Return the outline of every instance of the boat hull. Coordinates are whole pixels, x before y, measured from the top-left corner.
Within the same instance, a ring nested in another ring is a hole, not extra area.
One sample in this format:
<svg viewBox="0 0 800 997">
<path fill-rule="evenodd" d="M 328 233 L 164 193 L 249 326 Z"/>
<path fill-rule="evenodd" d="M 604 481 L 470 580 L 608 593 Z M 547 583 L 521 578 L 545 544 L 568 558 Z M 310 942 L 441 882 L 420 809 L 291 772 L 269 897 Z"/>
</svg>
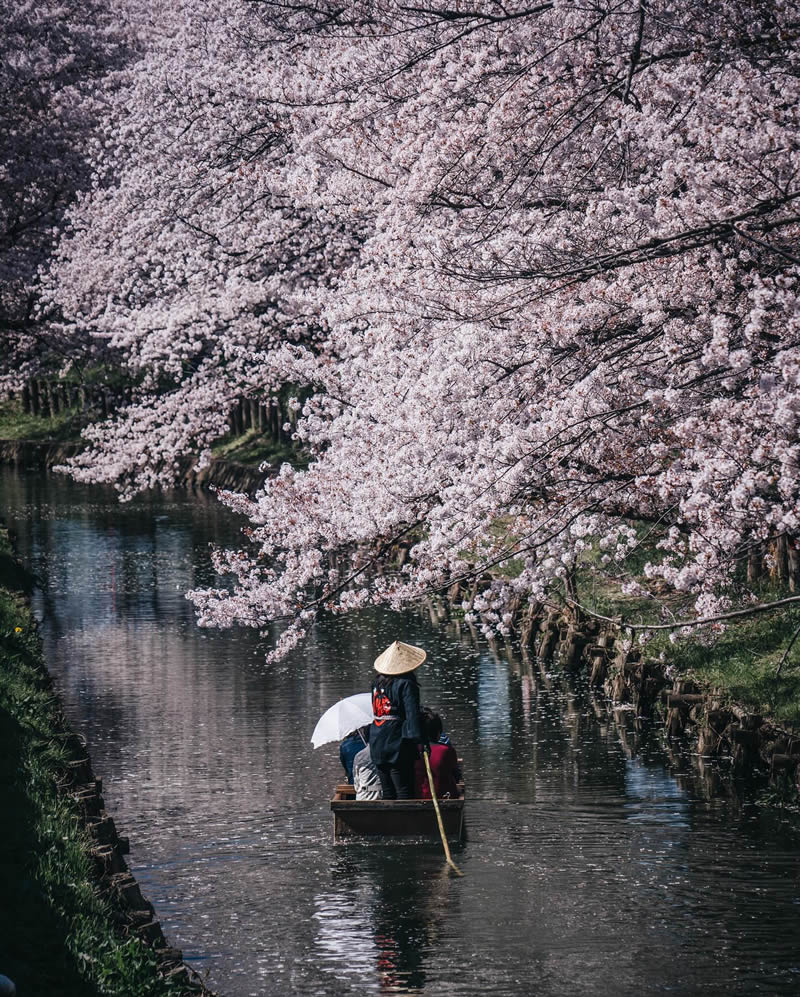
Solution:
<svg viewBox="0 0 800 997">
<path fill-rule="evenodd" d="M 330 804 L 334 819 L 334 841 L 357 837 L 398 837 L 440 840 L 440 833 L 433 802 L 429 800 L 390 800 L 356 801 L 351 787 L 338 787 Z M 461 840 L 463 832 L 464 797 L 457 799 L 449 799 L 438 801 L 447 840 L 457 842 Z"/>
</svg>

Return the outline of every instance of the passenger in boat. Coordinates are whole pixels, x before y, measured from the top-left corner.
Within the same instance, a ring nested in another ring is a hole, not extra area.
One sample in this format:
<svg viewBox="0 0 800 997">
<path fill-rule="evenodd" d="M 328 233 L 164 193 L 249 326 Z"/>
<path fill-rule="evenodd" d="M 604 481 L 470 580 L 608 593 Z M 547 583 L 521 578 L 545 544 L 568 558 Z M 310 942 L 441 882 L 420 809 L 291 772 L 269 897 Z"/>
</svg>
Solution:
<svg viewBox="0 0 800 997">
<path fill-rule="evenodd" d="M 384 799 L 412 799 L 414 791 L 414 769 L 419 743 L 426 743 L 420 710 L 420 689 L 414 672 L 425 660 L 426 652 L 420 648 L 395 640 L 373 663 L 378 674 L 372 685 L 373 722 L 370 729 L 369 741 L 372 759 L 378 771 Z"/>
<path fill-rule="evenodd" d="M 383 797 L 380 776 L 371 756 L 370 746 L 368 745 L 357 753 L 353 761 L 353 784 L 355 788 L 355 800 L 378 800 Z"/>
<path fill-rule="evenodd" d="M 441 799 L 454 798 L 459 796 L 458 784 L 461 778 L 461 774 L 455 749 L 451 745 L 449 737 L 443 733 L 443 725 L 440 715 L 426 706 L 422 712 L 424 727 L 430 747 L 429 759 L 437 797 Z M 415 787 L 418 799 L 431 799 L 430 787 L 423 758 L 418 758 L 415 767 Z"/>
<path fill-rule="evenodd" d="M 365 725 L 358 729 L 350 732 L 340 743 L 340 760 L 346 774 L 346 781 L 353 785 L 353 764 L 355 756 L 368 744 L 369 732 L 369 725 Z"/>
</svg>

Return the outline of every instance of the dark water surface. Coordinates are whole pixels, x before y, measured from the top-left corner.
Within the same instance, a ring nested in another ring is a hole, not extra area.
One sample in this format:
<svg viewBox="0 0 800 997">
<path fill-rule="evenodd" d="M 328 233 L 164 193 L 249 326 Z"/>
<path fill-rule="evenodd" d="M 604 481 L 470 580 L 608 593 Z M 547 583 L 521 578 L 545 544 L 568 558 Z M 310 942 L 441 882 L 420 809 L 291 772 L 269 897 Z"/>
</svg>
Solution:
<svg viewBox="0 0 800 997">
<path fill-rule="evenodd" d="M 632 739 L 629 714 L 610 714 L 589 692 L 414 615 L 371 613 L 326 622 L 281 666 L 266 668 L 256 635 L 242 630 L 223 633 L 199 630 L 183 591 L 213 581 L 207 545 L 235 539 L 237 524 L 208 497 L 168 496 L 119 506 L 111 493 L 38 473 L 0 469 L 0 508 L 17 539 L 20 554 L 42 582 L 33 603 L 42 625 L 48 660 L 75 728 L 85 734 L 110 814 L 132 843 L 130 864 L 172 943 L 225 997 L 408 993 L 450 995 L 800 994 L 800 838 L 792 826 L 729 799 L 710 799 L 696 770 L 673 775 L 654 732 Z M 313 751 L 308 739 L 319 715 L 341 696 L 368 690 L 373 658 L 395 637 L 425 646 L 430 658 L 419 672 L 424 701 L 439 707 L 464 762 L 468 785 L 468 841 L 455 857 L 466 876 L 451 879 L 437 846 L 333 845 L 328 799 L 340 773 L 335 744 Z"/>
</svg>

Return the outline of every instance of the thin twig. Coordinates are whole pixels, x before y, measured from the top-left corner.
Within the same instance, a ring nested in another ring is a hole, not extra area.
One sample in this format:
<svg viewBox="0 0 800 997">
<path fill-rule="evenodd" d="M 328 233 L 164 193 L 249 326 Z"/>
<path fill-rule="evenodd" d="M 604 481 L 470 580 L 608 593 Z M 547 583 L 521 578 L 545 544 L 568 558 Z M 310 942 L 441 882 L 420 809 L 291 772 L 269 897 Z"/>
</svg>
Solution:
<svg viewBox="0 0 800 997">
<path fill-rule="evenodd" d="M 798 625 L 794 632 L 784 653 L 783 656 L 776 669 L 775 676 L 776 678 L 780 677 L 781 670 L 783 665 L 787 659 L 790 652 L 795 642 L 800 634 L 800 625 Z"/>
</svg>

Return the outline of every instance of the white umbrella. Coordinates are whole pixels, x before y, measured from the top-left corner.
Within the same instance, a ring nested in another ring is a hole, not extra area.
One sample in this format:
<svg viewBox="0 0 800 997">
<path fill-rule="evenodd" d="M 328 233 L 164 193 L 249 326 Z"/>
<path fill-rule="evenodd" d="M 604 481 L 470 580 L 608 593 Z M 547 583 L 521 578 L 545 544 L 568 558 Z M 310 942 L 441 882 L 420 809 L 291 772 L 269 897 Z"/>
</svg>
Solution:
<svg viewBox="0 0 800 997">
<path fill-rule="evenodd" d="M 349 733 L 372 722 L 373 718 L 371 693 L 363 693 L 344 698 L 333 705 L 321 716 L 314 730 L 311 740 L 315 749 L 328 742 L 341 740 Z"/>
</svg>

